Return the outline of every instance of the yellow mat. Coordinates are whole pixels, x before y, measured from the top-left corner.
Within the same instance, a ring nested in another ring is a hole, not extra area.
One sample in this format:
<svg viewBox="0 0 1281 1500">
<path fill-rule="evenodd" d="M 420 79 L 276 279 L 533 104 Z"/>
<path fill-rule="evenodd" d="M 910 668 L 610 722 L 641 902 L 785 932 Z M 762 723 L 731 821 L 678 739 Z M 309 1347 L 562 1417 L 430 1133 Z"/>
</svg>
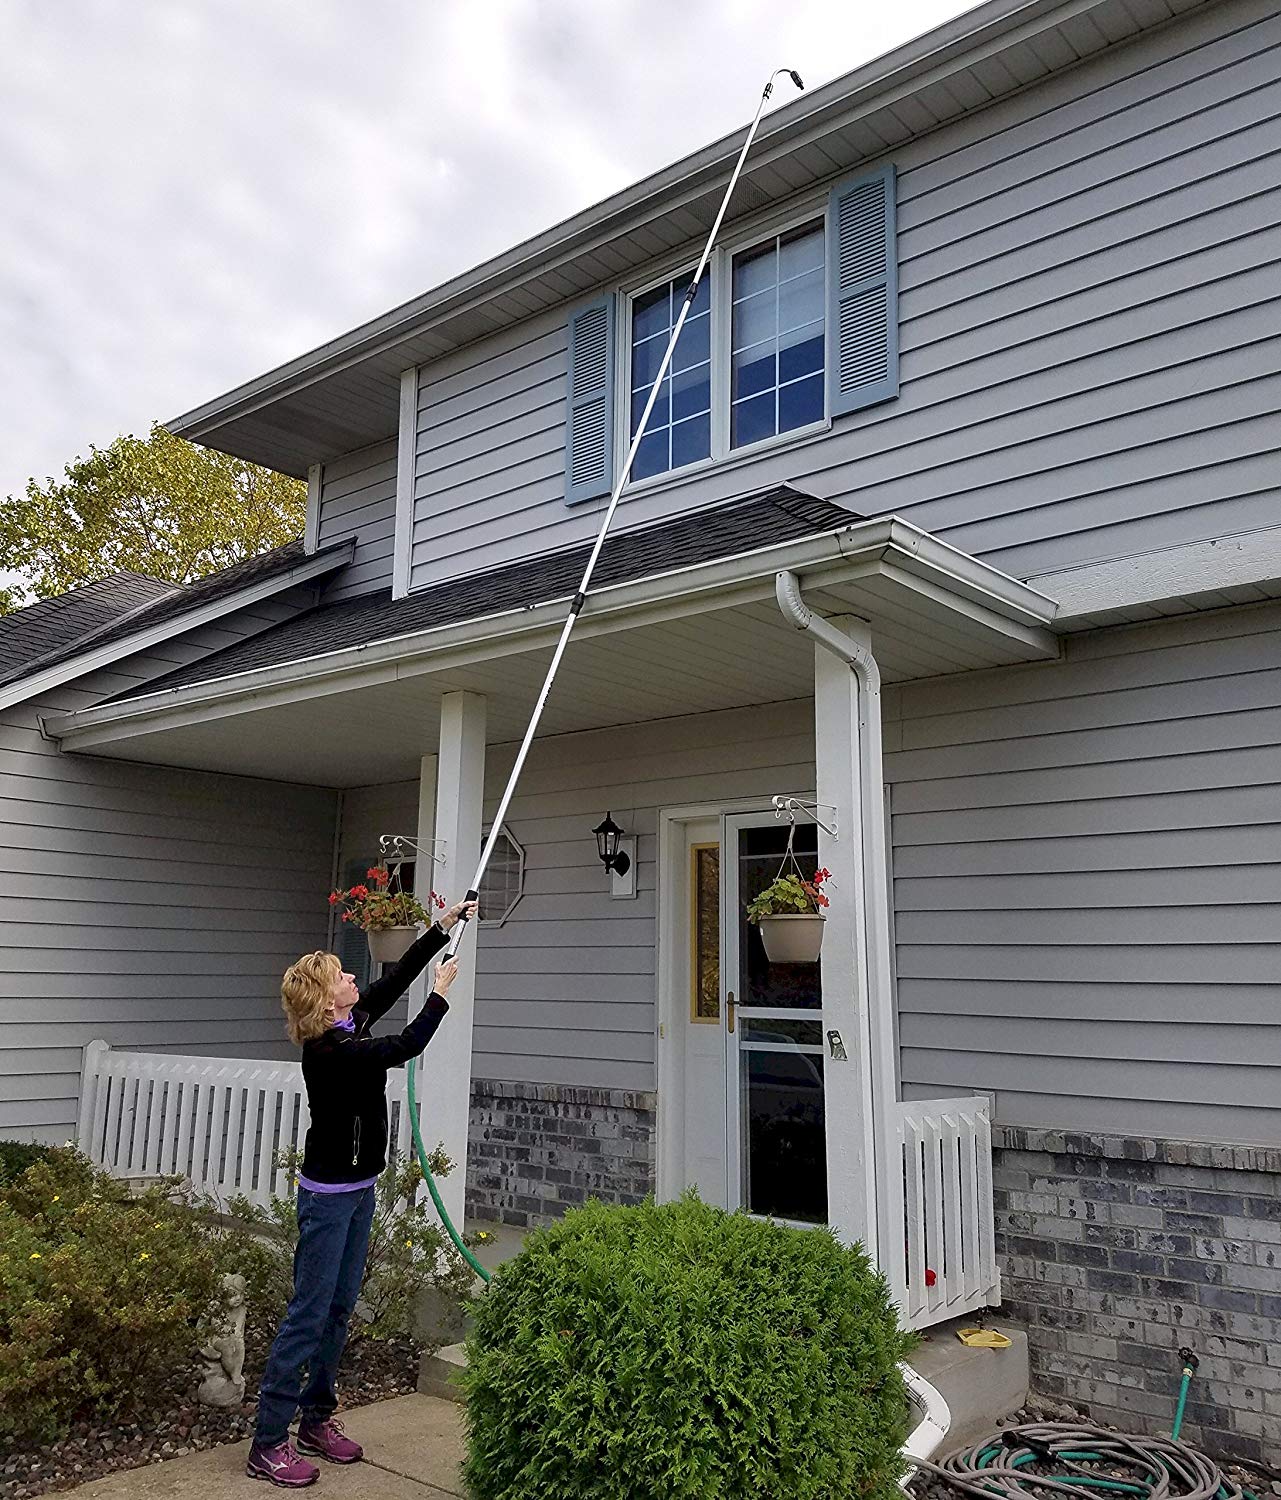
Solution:
<svg viewBox="0 0 1281 1500">
<path fill-rule="evenodd" d="M 1005 1349 L 1012 1346 L 1012 1341 L 1005 1335 L 995 1330 L 974 1327 L 958 1329 L 957 1336 L 962 1343 L 969 1347 L 997 1349 Z"/>
</svg>

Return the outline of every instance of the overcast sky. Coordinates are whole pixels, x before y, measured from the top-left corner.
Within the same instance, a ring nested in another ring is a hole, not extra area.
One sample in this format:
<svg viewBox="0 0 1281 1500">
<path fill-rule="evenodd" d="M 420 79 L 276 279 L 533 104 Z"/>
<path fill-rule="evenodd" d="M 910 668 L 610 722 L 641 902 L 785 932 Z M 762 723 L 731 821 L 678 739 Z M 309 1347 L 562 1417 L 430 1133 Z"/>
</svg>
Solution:
<svg viewBox="0 0 1281 1500">
<path fill-rule="evenodd" d="M 968 7 L 946 0 L 550 0 L 0 0 L 0 497 L 20 490 L 29 476 L 57 475 L 73 456 L 187 409 L 423 291 L 748 121 L 769 70 L 791 65 L 813 86 L 851 69 Z"/>
</svg>

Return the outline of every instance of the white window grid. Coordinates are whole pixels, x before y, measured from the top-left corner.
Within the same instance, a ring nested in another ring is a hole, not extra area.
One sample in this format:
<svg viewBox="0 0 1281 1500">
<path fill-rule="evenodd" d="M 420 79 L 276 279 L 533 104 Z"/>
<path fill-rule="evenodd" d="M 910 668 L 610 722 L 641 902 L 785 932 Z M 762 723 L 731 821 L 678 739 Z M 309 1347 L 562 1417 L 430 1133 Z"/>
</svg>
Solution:
<svg viewBox="0 0 1281 1500">
<path fill-rule="evenodd" d="M 714 251 L 705 274 L 711 279 L 711 457 L 640 479 L 628 479 L 627 492 L 681 480 L 729 461 L 738 461 L 815 434 L 831 426 L 825 379 L 823 416 L 815 422 L 766 437 L 750 445 L 730 447 L 732 264 L 734 255 L 806 227 L 824 228 L 826 220 L 821 206 L 817 205 L 778 221 L 762 223 L 739 234 Z M 687 286 L 697 266 L 697 257 L 622 289 L 619 336 L 616 340 L 615 399 L 615 474 L 626 460 L 632 437 L 631 406 L 631 338 L 633 301 L 657 287 L 674 280 Z M 831 318 L 825 297 L 825 319 Z"/>
</svg>

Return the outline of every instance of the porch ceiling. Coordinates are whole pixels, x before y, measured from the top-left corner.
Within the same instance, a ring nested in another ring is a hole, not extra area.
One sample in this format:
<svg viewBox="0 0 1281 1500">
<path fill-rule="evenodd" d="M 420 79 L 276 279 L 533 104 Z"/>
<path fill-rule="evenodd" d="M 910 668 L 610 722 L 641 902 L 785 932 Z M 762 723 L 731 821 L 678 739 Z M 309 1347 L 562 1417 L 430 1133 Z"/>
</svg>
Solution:
<svg viewBox="0 0 1281 1500">
<path fill-rule="evenodd" d="M 1051 601 L 893 519 L 850 528 L 841 539 L 823 537 L 593 594 L 566 655 L 541 726 L 546 736 L 813 696 L 814 643 L 784 622 L 772 595 L 780 567 L 798 573 L 809 605 L 824 615 L 853 615 L 867 622 L 884 680 L 892 682 L 1054 657 L 1058 640 L 1044 628 L 1055 611 Z M 436 749 L 442 695 L 463 689 L 487 696 L 489 745 L 516 742 L 523 734 L 564 616 L 564 605 L 548 605 L 509 615 L 82 711 L 46 724 L 65 750 L 136 761 L 339 787 L 413 778 L 422 755 Z"/>
</svg>

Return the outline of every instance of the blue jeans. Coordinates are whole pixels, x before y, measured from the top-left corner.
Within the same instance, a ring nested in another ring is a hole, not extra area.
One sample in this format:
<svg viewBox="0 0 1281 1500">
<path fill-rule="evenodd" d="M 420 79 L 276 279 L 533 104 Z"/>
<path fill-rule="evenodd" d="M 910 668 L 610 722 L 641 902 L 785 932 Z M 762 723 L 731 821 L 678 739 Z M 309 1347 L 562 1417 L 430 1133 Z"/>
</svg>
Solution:
<svg viewBox="0 0 1281 1500">
<path fill-rule="evenodd" d="M 349 1319 L 357 1300 L 363 1276 L 375 1203 L 375 1185 L 357 1191 L 323 1195 L 300 1188 L 298 1192 L 299 1238 L 294 1260 L 294 1292 L 271 1349 L 260 1385 L 256 1441 L 269 1447 L 285 1440 L 295 1413 L 300 1410 L 304 1418 L 325 1419 L 338 1407 L 334 1380 L 345 1343 Z M 304 1366 L 308 1371 L 308 1386 L 302 1388 Z"/>
</svg>

